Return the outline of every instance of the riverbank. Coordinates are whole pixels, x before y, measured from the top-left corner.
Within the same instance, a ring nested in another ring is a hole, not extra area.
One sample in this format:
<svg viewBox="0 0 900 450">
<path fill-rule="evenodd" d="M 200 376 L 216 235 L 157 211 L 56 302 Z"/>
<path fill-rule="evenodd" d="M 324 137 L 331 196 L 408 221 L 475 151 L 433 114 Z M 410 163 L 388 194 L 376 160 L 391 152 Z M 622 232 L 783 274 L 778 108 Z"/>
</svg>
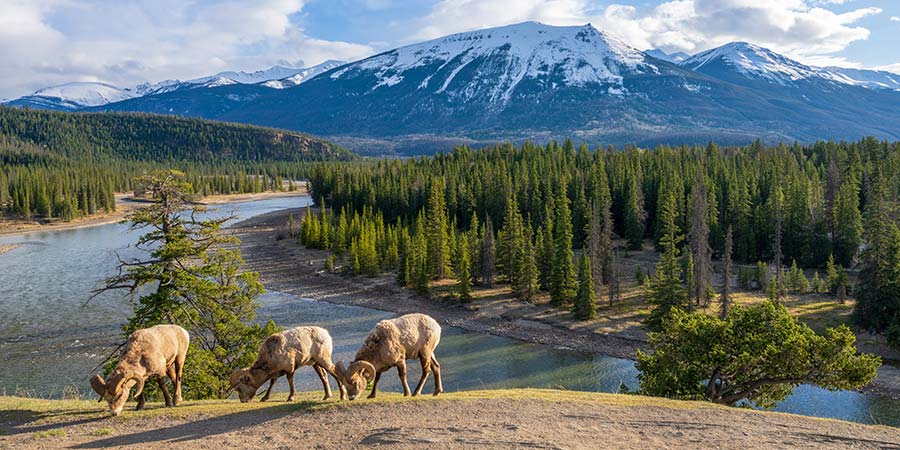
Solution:
<svg viewBox="0 0 900 450">
<path fill-rule="evenodd" d="M 502 300 L 487 299 L 467 305 L 449 300 L 427 298 L 399 285 L 390 273 L 375 277 L 349 276 L 323 271 L 323 265 L 330 252 L 306 248 L 287 236 L 286 223 L 292 214 L 298 222 L 306 210 L 298 208 L 264 214 L 238 223 L 233 226 L 242 242 L 241 248 L 249 270 L 257 271 L 267 289 L 311 299 L 346 305 L 359 306 L 402 314 L 418 312 L 430 315 L 444 324 L 475 332 L 486 333 L 557 347 L 624 358 L 633 358 L 637 349 L 645 345 L 644 341 L 628 333 L 596 333 L 553 325 L 549 317 L 541 318 L 541 306 L 520 304 L 516 307 L 503 308 Z"/>
<path fill-rule="evenodd" d="M 0 219 L 0 236 L 20 235 L 51 231 L 70 230 L 105 225 L 121 221 L 130 213 L 136 209 L 147 205 L 146 201 L 137 198 L 130 194 L 116 194 L 116 212 L 102 212 L 68 221 L 52 220 L 39 220 L 29 221 L 14 219 Z M 300 183 L 294 191 L 270 191 L 258 193 L 242 194 L 213 195 L 202 198 L 198 203 L 210 205 L 261 200 L 280 197 L 307 195 L 305 183 Z M 5 253 L 0 249 L 0 254 Z"/>
<path fill-rule="evenodd" d="M 445 394 L 440 397 L 403 398 L 397 394 L 380 393 L 377 399 L 351 402 L 321 401 L 319 392 L 299 393 L 297 402 L 283 402 L 284 394 L 277 394 L 271 402 L 242 404 L 232 400 L 188 402 L 176 408 L 164 408 L 158 403 L 150 403 L 147 410 L 135 412 L 131 402 L 120 417 L 110 417 L 104 406 L 90 400 L 60 401 L 0 397 L 0 448 L 158 448 L 162 449 L 239 448 L 357 448 L 375 446 L 398 448 L 591 448 L 771 448 L 794 447 L 821 448 L 895 448 L 900 445 L 900 429 L 801 416 L 724 407 L 704 402 L 687 402 L 638 396 L 564 391 L 523 389 L 475 391 Z"/>
<path fill-rule="evenodd" d="M 305 212 L 304 207 L 272 212 L 237 223 L 234 227 L 242 241 L 242 250 L 249 269 L 260 273 L 261 280 L 268 289 L 320 301 L 371 308 L 401 314 L 421 312 L 436 318 L 440 323 L 479 333 L 486 333 L 559 348 L 565 348 L 587 353 L 633 359 L 637 350 L 647 348 L 646 334 L 641 324 L 649 309 L 634 308 L 637 289 L 624 288 L 622 299 L 612 307 L 602 307 L 597 320 L 587 322 L 574 320 L 566 310 L 550 307 L 544 297 L 533 303 L 526 303 L 514 299 L 505 286 L 493 290 L 479 289 L 472 304 L 461 304 L 451 298 L 452 287 L 438 283 L 432 286 L 432 297 L 425 297 L 400 286 L 391 274 L 375 277 L 347 276 L 322 270 L 330 252 L 306 248 L 288 237 L 286 225 L 291 214 L 298 224 Z M 795 315 L 813 314 L 822 324 L 850 312 L 852 305 L 841 305 L 811 295 L 791 302 L 789 308 Z M 900 399 L 900 370 L 893 366 L 885 365 L 879 369 L 879 375 L 865 391 L 884 397 Z M 626 278 L 637 267 L 653 267 L 648 252 L 622 258 L 622 277 Z M 867 351 L 876 347 L 861 338 L 860 345 Z M 748 294 L 738 297 L 738 303 L 754 301 Z"/>
</svg>

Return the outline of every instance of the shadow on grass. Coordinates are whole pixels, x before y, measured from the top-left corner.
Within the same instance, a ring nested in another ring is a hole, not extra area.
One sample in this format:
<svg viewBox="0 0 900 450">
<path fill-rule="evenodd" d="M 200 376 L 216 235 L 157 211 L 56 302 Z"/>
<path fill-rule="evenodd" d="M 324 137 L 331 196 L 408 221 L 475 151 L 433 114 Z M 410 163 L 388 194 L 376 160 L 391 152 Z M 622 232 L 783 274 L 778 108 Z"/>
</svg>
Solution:
<svg viewBox="0 0 900 450">
<path fill-rule="evenodd" d="M 185 442 L 235 431 L 247 427 L 251 427 L 275 420 L 294 412 L 310 410 L 321 403 L 312 401 L 302 401 L 300 402 L 284 403 L 264 408 L 251 409 L 204 419 L 191 421 L 178 425 L 110 437 L 76 445 L 71 448 L 100 448 L 124 446 L 165 441 L 176 443 Z"/>
<path fill-rule="evenodd" d="M 70 426 L 85 424 L 102 420 L 108 416 L 108 414 L 100 414 L 95 410 L 65 411 L 67 412 L 44 412 L 25 409 L 17 409 L 0 412 L 0 434 L 9 436 L 32 433 L 64 428 Z M 39 420 L 64 417 L 66 416 L 77 416 L 76 420 L 64 420 L 38 425 L 28 425 Z"/>
</svg>

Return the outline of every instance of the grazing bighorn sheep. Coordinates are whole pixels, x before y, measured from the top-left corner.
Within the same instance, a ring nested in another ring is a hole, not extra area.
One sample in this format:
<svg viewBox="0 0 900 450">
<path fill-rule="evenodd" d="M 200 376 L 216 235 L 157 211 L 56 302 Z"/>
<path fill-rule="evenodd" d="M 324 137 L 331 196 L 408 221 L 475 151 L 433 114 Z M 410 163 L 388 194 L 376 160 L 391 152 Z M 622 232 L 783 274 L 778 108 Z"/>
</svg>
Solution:
<svg viewBox="0 0 900 450">
<path fill-rule="evenodd" d="M 266 381 L 270 381 L 269 387 L 261 401 L 267 401 L 277 379 L 282 375 L 286 376 L 290 389 L 288 401 L 294 401 L 295 391 L 293 379 L 294 373 L 299 367 L 312 365 L 322 382 L 325 394 L 324 399 L 328 399 L 332 396 L 326 373 L 331 375 L 338 383 L 340 398 L 344 400 L 345 390 L 335 372 L 335 367 L 331 360 L 332 340 L 327 330 L 312 326 L 302 326 L 273 334 L 264 341 L 260 348 L 257 359 L 250 367 L 236 370 L 232 373 L 230 380 L 231 387 L 237 391 L 241 402 L 248 402 Z"/>
<path fill-rule="evenodd" d="M 412 395 L 419 395 L 430 372 L 434 371 L 435 396 L 443 392 L 440 365 L 433 353 L 440 340 L 441 326 L 432 318 L 423 314 L 409 314 L 394 319 L 380 321 L 369 334 L 350 365 L 345 369 L 342 362 L 337 363 L 336 370 L 348 392 L 349 399 L 353 400 L 365 389 L 368 381 L 373 380 L 372 390 L 368 398 L 374 398 L 381 374 L 392 367 L 396 367 L 404 390 L 404 396 L 410 396 L 410 391 L 406 377 L 406 360 L 419 358 L 422 368 L 422 376 Z"/>
<path fill-rule="evenodd" d="M 190 338 L 186 330 L 176 325 L 159 325 L 133 332 L 126 343 L 118 363 L 105 381 L 99 374 L 95 374 L 90 381 L 91 388 L 101 396 L 100 401 L 106 400 L 113 415 L 120 414 L 128 398 L 132 387 L 137 386 L 133 396 L 138 400 L 137 410 L 143 409 L 146 401 L 143 391 L 144 385 L 149 378 L 156 377 L 167 406 L 176 406 L 182 401 L 181 388 L 183 369 Z M 169 395 L 163 379 L 166 375 L 170 378 L 175 388 L 174 398 Z"/>
</svg>

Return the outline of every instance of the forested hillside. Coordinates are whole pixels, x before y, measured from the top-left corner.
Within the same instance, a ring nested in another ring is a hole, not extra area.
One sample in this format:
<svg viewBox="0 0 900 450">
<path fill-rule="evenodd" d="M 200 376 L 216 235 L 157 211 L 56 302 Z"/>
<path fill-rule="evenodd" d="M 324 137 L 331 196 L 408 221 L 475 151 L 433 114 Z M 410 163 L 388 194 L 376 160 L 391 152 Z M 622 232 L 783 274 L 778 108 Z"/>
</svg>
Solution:
<svg viewBox="0 0 900 450">
<path fill-rule="evenodd" d="M 638 250 L 649 240 L 661 249 L 671 283 L 659 286 L 659 292 L 672 292 L 681 301 L 690 298 L 705 305 L 713 295 L 711 259 L 728 255 L 739 263 L 760 263 L 766 281 L 758 283 L 777 300 L 792 279 L 786 267 L 828 268 L 828 291 L 858 290 L 857 320 L 862 326 L 880 331 L 900 324 L 900 299 L 892 288 L 900 277 L 900 244 L 887 244 L 898 238 L 897 201 L 900 196 L 900 144 L 867 139 L 858 142 L 766 147 L 759 143 L 744 147 L 659 147 L 652 151 L 638 148 L 590 151 L 585 145 L 577 149 L 572 143 L 522 146 L 500 145 L 477 152 L 466 148 L 428 158 L 357 163 L 324 163 L 312 169 L 311 194 L 330 208 L 317 221 L 305 220 L 301 238 L 309 246 L 333 249 L 352 271 L 372 274 L 396 268 L 402 283 L 427 291 L 429 280 L 453 276 L 460 280 L 461 297 L 471 281 L 490 284 L 494 277 L 509 283 L 519 298 L 529 299 L 540 289 L 550 292 L 551 303 L 563 305 L 578 301 L 575 252 L 584 248 L 582 264 L 598 286 L 617 282 L 615 258 L 619 251 Z M 857 286 L 849 287 L 842 268 L 858 267 L 863 275 Z M 775 269 L 769 285 L 767 262 Z"/>
<path fill-rule="evenodd" d="M 295 132 L 193 119 L 144 114 L 68 113 L 0 107 L 0 206 L 8 216 L 23 218 L 56 218 L 66 220 L 116 208 L 114 193 L 134 190 L 135 177 L 150 170 L 163 167 L 182 170 L 200 195 L 256 192 L 282 189 L 282 180 L 296 180 L 304 178 L 310 162 L 353 158 L 353 154 L 328 142 Z"/>
<path fill-rule="evenodd" d="M 34 144 L 54 154 L 76 158 L 116 157 L 145 161 L 180 160 L 207 160 L 214 158 L 253 161 L 307 161 L 351 157 L 350 153 L 326 141 L 300 133 L 259 127 L 169 116 L 147 114 L 85 113 L 69 113 L 0 107 L 0 136 Z"/>
</svg>

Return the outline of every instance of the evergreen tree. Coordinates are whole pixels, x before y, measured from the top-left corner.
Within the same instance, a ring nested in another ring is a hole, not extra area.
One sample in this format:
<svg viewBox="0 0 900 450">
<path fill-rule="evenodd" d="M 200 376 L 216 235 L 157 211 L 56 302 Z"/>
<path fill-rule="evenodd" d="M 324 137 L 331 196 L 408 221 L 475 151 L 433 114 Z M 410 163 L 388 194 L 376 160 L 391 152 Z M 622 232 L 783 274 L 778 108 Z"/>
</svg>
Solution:
<svg viewBox="0 0 900 450">
<path fill-rule="evenodd" d="M 835 260 L 842 266 L 847 267 L 851 266 L 857 253 L 861 241 L 862 229 L 862 218 L 859 207 L 859 189 L 856 182 L 849 181 L 842 184 L 837 193 L 834 202 L 834 242 L 833 246 Z"/>
<path fill-rule="evenodd" d="M 195 219 L 196 215 L 205 212 L 204 206 L 192 205 L 192 186 L 184 181 L 184 174 L 176 171 L 158 171 L 140 178 L 154 202 L 127 215 L 134 229 L 147 230 L 138 240 L 136 248 L 146 253 L 147 258 L 121 262 L 117 275 L 110 277 L 101 291 L 124 289 L 134 295 L 144 293 L 138 298 L 133 314 L 123 328 L 126 336 L 137 330 L 160 324 L 178 324 L 186 328 L 192 336 L 190 349 L 185 367 L 185 396 L 189 398 L 223 398 L 228 392 L 228 378 L 233 370 L 247 365 L 254 360 L 260 341 L 278 329 L 270 321 L 265 327 L 253 323 L 257 306 L 255 298 L 264 291 L 256 273 L 242 270 L 243 261 L 237 246 L 237 238 L 223 234 L 220 227 L 232 217 L 203 220 Z"/>
<path fill-rule="evenodd" d="M 676 216 L 677 200 L 673 192 L 668 197 L 662 204 L 663 209 L 659 212 L 662 232 L 660 243 L 663 250 L 660 260 L 657 264 L 655 272 L 650 281 L 650 292 L 647 300 L 655 306 L 647 321 L 647 327 L 651 330 L 659 330 L 663 321 L 673 309 L 690 308 L 690 303 L 687 293 L 682 284 L 682 270 L 679 261 L 679 252 L 678 245 L 684 237 L 679 235 L 675 220 Z"/>
<path fill-rule="evenodd" d="M 578 289 L 572 307 L 572 311 L 576 318 L 582 320 L 595 319 L 597 314 L 595 301 L 594 286 L 592 278 L 590 257 L 585 253 L 582 253 L 580 260 L 578 275 Z"/>
<path fill-rule="evenodd" d="M 444 193 L 444 183 L 442 178 L 436 176 L 432 181 L 428 203 L 427 226 L 428 274 L 435 279 L 441 279 L 446 277 L 450 264 L 451 247 L 448 226 L 448 216 Z"/>
<path fill-rule="evenodd" d="M 720 301 L 721 308 L 720 311 L 720 318 L 724 319 L 727 315 L 732 301 L 731 298 L 731 289 L 732 263 L 733 235 L 731 226 L 729 226 L 726 233 L 722 260 L 723 264 L 723 283 Z"/>
<path fill-rule="evenodd" d="M 707 196 L 702 177 L 698 172 L 691 194 L 691 218 L 690 231 L 688 240 L 693 264 L 693 282 L 690 293 L 697 305 L 704 304 L 708 301 L 707 294 L 711 287 L 712 269 L 712 251 L 709 245 L 709 227 L 708 223 L 709 213 L 707 203 Z"/>
<path fill-rule="evenodd" d="M 467 239 L 465 234 L 460 234 L 457 239 L 456 260 L 454 266 L 456 268 L 457 288 L 459 299 L 463 302 L 469 302 L 472 300 L 471 291 L 471 281 L 469 251 Z"/>
<path fill-rule="evenodd" d="M 486 215 L 484 228 L 483 239 L 481 247 L 482 263 L 482 270 L 481 274 L 482 284 L 489 288 L 493 287 L 494 279 L 496 273 L 495 264 L 495 251 L 493 226 L 490 215 Z"/>
<path fill-rule="evenodd" d="M 645 229 L 644 222 L 646 218 L 643 205 L 644 200 L 643 195 L 639 181 L 637 177 L 633 177 L 629 186 L 626 192 L 626 198 L 624 220 L 625 233 L 624 235 L 627 241 L 629 250 L 639 250 L 642 248 Z"/>
<path fill-rule="evenodd" d="M 577 287 L 577 282 L 574 267 L 572 245 L 572 224 L 568 204 L 568 199 L 565 194 L 564 182 L 557 195 L 556 204 L 556 214 L 553 228 L 555 233 L 554 240 L 554 247 L 553 266 L 551 274 L 550 298 L 553 305 L 561 305 L 570 303 L 575 295 Z"/>
</svg>

